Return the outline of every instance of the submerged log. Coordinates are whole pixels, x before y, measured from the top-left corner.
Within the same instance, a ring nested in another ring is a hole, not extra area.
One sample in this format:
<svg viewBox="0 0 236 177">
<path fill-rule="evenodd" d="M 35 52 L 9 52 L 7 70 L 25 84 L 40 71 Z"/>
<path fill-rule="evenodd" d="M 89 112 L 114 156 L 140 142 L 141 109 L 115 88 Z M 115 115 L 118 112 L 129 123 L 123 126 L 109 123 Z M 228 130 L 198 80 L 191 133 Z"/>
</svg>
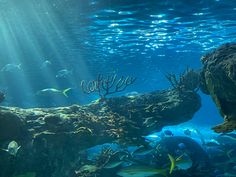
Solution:
<svg viewBox="0 0 236 177">
<path fill-rule="evenodd" d="M 74 105 L 68 107 L 23 109 L 11 107 L 0 107 L 0 147 L 5 148 L 10 141 L 15 140 L 21 147 L 14 161 L 9 160 L 9 154 L 4 151 L 0 151 L 1 158 L 0 163 L 1 169 L 0 176 L 8 176 L 21 173 L 28 171 L 33 171 L 37 173 L 37 177 L 44 176 L 56 177 L 68 176 L 79 163 L 79 154 L 84 150 L 90 147 L 101 144 L 106 143 L 116 142 L 124 144 L 140 144 L 144 142 L 142 137 L 160 129 L 164 126 L 178 124 L 190 120 L 201 105 L 200 100 L 200 96 L 194 91 L 180 91 L 173 89 L 172 90 L 160 91 L 140 95 L 109 98 L 96 101 L 84 106 Z"/>
</svg>

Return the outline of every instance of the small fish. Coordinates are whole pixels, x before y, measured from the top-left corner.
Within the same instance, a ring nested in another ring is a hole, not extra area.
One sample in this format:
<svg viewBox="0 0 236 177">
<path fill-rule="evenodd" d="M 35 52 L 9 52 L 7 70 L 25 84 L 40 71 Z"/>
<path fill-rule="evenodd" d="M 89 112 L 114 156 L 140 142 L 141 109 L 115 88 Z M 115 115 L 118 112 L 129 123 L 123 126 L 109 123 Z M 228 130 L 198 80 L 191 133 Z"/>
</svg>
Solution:
<svg viewBox="0 0 236 177">
<path fill-rule="evenodd" d="M 158 174 L 163 176 L 167 176 L 167 173 L 168 169 L 157 169 L 156 167 L 148 166 L 134 165 L 133 165 L 123 168 L 119 171 L 118 171 L 117 175 L 124 177 L 149 177 L 154 175 L 158 175 Z M 168 156 L 171 163 L 170 169 L 169 170 L 169 174 L 171 174 L 176 165 L 177 160 L 175 160 L 169 153 Z"/>
<path fill-rule="evenodd" d="M 16 155 L 18 151 L 21 147 L 21 145 L 20 147 L 16 141 L 11 141 L 8 145 L 7 149 L 1 149 L 7 152 L 11 155 L 16 156 Z"/>
<path fill-rule="evenodd" d="M 189 129 L 185 129 L 183 132 L 185 135 L 190 136 L 192 135 L 192 131 Z"/>
<path fill-rule="evenodd" d="M 213 139 L 207 142 L 205 141 L 206 142 L 202 145 L 209 147 L 213 147 L 220 146 L 220 143 L 217 141 Z"/>
<path fill-rule="evenodd" d="M 219 148 L 221 147 L 211 146 L 213 147 L 210 146 L 208 147 L 206 147 L 205 150 L 208 154 L 208 155 L 212 157 L 217 156 L 223 156 L 228 155 L 226 154 L 228 153 L 223 150 Z"/>
<path fill-rule="evenodd" d="M 179 149 L 184 150 L 182 149 L 186 149 L 186 145 L 183 143 L 179 143 L 178 145 Z"/>
<path fill-rule="evenodd" d="M 103 168 L 108 169 L 110 169 L 115 168 L 119 166 L 128 160 L 129 159 L 127 159 L 129 155 L 128 152 L 122 151 L 118 151 L 116 152 L 110 157 L 108 162 L 107 162 Z"/>
<path fill-rule="evenodd" d="M 130 92 L 129 92 L 124 95 L 129 98 L 134 98 L 138 96 L 140 94 L 138 92 L 134 91 Z"/>
<path fill-rule="evenodd" d="M 170 130 L 164 130 L 164 132 L 163 132 L 165 136 L 174 136 L 173 132 Z"/>
<path fill-rule="evenodd" d="M 15 64 L 9 63 L 11 64 L 6 64 L 1 70 L 1 72 L 14 72 L 22 70 L 21 65 L 22 64 Z"/>
<path fill-rule="evenodd" d="M 67 78 L 67 77 L 72 75 L 73 71 L 72 73 L 72 70 L 63 69 L 59 71 L 58 70 L 56 77 L 57 78 Z"/>
<path fill-rule="evenodd" d="M 227 137 L 232 140 L 235 140 L 236 142 L 236 134 L 234 133 L 224 133 L 218 136 L 220 137 L 224 136 L 222 137 Z"/>
<path fill-rule="evenodd" d="M 161 174 L 161 175 L 166 176 L 166 170 L 164 169 L 158 169 L 154 167 L 148 166 L 133 165 L 123 168 L 119 171 L 118 171 L 117 175 L 123 177 L 149 177 L 154 175 Z"/>
<path fill-rule="evenodd" d="M 171 174 L 176 166 L 177 167 L 179 168 L 177 169 L 186 170 L 192 167 L 193 163 L 189 156 L 186 154 L 184 154 L 179 157 L 175 159 L 174 157 L 169 154 L 168 155 L 168 156 L 171 162 L 170 171 L 169 169 L 169 174 Z"/>
<path fill-rule="evenodd" d="M 170 171 L 169 169 L 169 173 L 170 175 L 173 171 L 176 165 L 176 161 L 173 157 L 173 155 L 172 157 L 169 153 L 168 155 L 168 159 L 169 158 L 171 162 Z"/>
<path fill-rule="evenodd" d="M 40 67 L 40 69 L 46 69 L 47 68 L 52 64 L 51 61 L 47 60 L 45 60 Z"/>
<path fill-rule="evenodd" d="M 226 154 L 229 159 L 232 158 L 232 155 L 235 150 L 236 149 L 231 149 L 227 151 Z"/>
<path fill-rule="evenodd" d="M 86 165 L 82 166 L 78 171 L 75 171 L 76 174 L 80 174 L 79 173 L 87 171 L 87 172 L 92 173 L 97 171 L 98 169 L 98 167 L 94 165 Z"/>
<path fill-rule="evenodd" d="M 136 150 L 133 151 L 131 155 L 133 156 L 138 155 L 143 156 L 141 155 L 146 155 L 151 153 L 155 151 L 154 150 L 152 147 L 145 146 L 141 145 L 143 146 L 139 146 Z"/>
<path fill-rule="evenodd" d="M 119 166 L 123 163 L 124 163 L 124 161 L 118 160 L 116 161 L 109 162 L 102 168 L 109 169 L 115 168 Z"/>
<path fill-rule="evenodd" d="M 206 144 L 205 141 L 203 134 L 196 128 L 194 130 L 199 137 L 203 145 Z"/>
<path fill-rule="evenodd" d="M 186 170 L 192 167 L 193 163 L 189 156 L 186 154 L 184 154 L 182 155 L 176 159 L 176 166 L 179 168 L 177 169 Z"/>
<path fill-rule="evenodd" d="M 68 88 L 64 90 L 60 90 L 53 88 L 47 88 L 45 89 L 40 90 L 35 94 L 38 95 L 46 96 L 57 95 L 65 95 L 63 96 L 68 97 L 68 92 L 73 88 Z"/>
</svg>

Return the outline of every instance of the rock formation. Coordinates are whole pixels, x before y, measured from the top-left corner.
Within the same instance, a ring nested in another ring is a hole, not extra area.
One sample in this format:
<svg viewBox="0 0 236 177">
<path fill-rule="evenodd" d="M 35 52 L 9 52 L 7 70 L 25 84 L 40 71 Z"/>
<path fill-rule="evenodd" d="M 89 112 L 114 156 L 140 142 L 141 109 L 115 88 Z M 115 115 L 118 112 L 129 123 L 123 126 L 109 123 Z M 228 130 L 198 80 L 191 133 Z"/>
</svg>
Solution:
<svg viewBox="0 0 236 177">
<path fill-rule="evenodd" d="M 223 45 L 214 51 L 204 56 L 203 56 L 201 60 L 204 66 L 201 73 L 201 90 L 205 93 L 210 95 L 213 99 L 219 109 L 221 114 L 224 118 L 224 123 L 213 128 L 217 132 L 227 132 L 231 131 L 236 130 L 236 43 L 227 44 Z"/>
<path fill-rule="evenodd" d="M 115 142 L 123 144 L 143 144 L 143 136 L 158 130 L 167 125 L 173 125 L 190 120 L 201 105 L 199 96 L 196 92 L 188 90 L 180 90 L 172 89 L 170 90 L 153 92 L 151 93 L 133 96 L 126 96 L 102 99 L 83 106 L 73 105 L 69 107 L 24 109 L 9 107 L 0 107 L 0 148 L 6 148 L 8 143 L 13 140 L 21 146 L 15 158 L 5 151 L 0 151 L 0 166 L 1 168 L 0 177 L 10 176 L 31 172 L 35 172 L 38 177 L 71 177 L 79 165 L 82 151 L 90 147 L 101 144 Z"/>
</svg>

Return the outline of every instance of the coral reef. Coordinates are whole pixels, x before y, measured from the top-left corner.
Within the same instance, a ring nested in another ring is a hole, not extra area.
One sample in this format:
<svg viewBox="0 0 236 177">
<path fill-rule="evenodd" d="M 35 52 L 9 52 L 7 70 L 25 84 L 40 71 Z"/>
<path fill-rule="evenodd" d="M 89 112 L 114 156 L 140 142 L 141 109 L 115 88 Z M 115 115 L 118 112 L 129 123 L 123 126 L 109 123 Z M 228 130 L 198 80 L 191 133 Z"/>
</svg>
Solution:
<svg viewBox="0 0 236 177">
<path fill-rule="evenodd" d="M 236 72 L 236 43 L 229 43 L 223 45 L 214 51 L 203 56 L 201 60 L 204 65 L 201 74 L 201 90 L 205 93 L 211 95 L 221 114 L 224 118 L 224 123 L 213 128 L 217 132 L 227 132 L 231 131 L 236 130 Z"/>
<path fill-rule="evenodd" d="M 35 172 L 38 177 L 70 177 L 74 175 L 76 170 L 81 166 L 81 160 L 85 149 L 101 144 L 115 142 L 125 145 L 136 144 L 144 144 L 143 136 L 161 129 L 164 125 L 173 125 L 190 120 L 194 114 L 201 106 L 200 97 L 195 91 L 182 91 L 181 93 L 175 89 L 158 91 L 141 95 L 107 98 L 102 101 L 100 99 L 84 106 L 74 105 L 68 107 L 23 109 L 11 107 L 0 107 L 0 147 L 5 149 L 12 140 L 17 142 L 21 147 L 15 157 L 4 151 L 0 151 L 0 166 L 1 168 L 0 177 L 12 176 L 22 174 L 29 172 Z M 93 168 L 91 170 L 98 170 Z"/>
</svg>

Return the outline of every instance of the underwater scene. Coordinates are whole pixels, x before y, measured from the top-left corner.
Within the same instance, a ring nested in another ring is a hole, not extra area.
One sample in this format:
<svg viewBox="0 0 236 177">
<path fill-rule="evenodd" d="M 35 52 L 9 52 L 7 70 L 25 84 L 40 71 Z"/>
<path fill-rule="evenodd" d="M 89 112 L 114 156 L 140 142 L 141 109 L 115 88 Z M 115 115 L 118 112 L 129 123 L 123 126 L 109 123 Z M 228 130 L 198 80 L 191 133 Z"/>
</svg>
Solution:
<svg viewBox="0 0 236 177">
<path fill-rule="evenodd" d="M 63 0 L 0 0 L 0 177 L 236 177 L 236 0 Z"/>
</svg>

